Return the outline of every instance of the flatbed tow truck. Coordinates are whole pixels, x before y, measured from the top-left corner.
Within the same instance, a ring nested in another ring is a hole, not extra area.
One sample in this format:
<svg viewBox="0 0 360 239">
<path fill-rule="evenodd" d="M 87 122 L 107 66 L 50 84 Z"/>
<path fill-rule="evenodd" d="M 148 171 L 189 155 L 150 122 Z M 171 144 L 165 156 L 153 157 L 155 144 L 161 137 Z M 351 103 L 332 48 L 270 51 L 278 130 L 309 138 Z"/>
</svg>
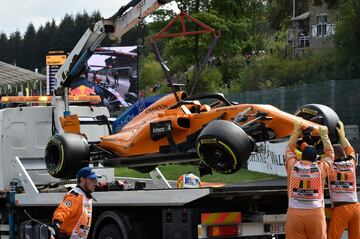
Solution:
<svg viewBox="0 0 360 239">
<path fill-rule="evenodd" d="M 60 133 L 64 130 L 60 121 L 60 117 L 70 114 L 78 115 L 81 133 L 85 134 L 89 141 L 97 141 L 100 137 L 110 133 L 108 118 L 110 112 L 104 107 L 94 107 L 90 105 L 71 105 L 72 100 L 83 100 L 89 102 L 96 100 L 92 98 L 82 99 L 68 97 L 66 92 L 70 82 L 81 74 L 87 60 L 105 36 L 118 39 L 141 20 L 167 1 L 163 0 L 133 0 L 123 7 L 111 18 L 101 20 L 87 30 L 56 75 L 58 85 L 65 88 L 63 97 L 59 96 L 31 98 L 39 106 L 22 106 L 0 109 L 0 238 L 48 238 L 49 232 L 47 226 L 50 222 L 55 208 L 61 201 L 64 195 L 76 182 L 52 177 L 47 171 L 44 158 L 47 141 L 55 132 Z M 151 187 L 140 180 L 136 180 L 130 185 L 115 176 L 113 168 L 105 168 L 95 162 L 93 166 L 101 177 L 98 189 L 93 193 L 95 199 L 92 226 L 89 238 L 98 239 L 144 239 L 148 238 L 179 239 L 212 238 L 284 238 L 287 203 L 286 188 L 286 181 L 281 179 L 279 183 L 260 184 L 260 182 L 235 186 L 229 185 L 218 187 L 188 188 L 173 188 L 157 168 L 150 172 L 155 187 Z M 20 97 L 12 100 L 24 103 L 30 99 Z M 38 103 L 42 101 L 44 105 Z"/>
<path fill-rule="evenodd" d="M 96 169 L 97 173 L 104 176 L 100 179 L 101 185 L 95 193 L 93 227 L 90 238 L 212 238 L 216 237 L 223 238 L 238 237 L 271 238 L 274 234 L 282 235 L 284 231 L 286 204 L 286 186 L 230 186 L 183 189 L 173 188 L 157 168 L 151 172 L 153 186 L 138 179 L 129 184 L 124 184 L 122 179 L 115 177 L 113 168 L 104 168 L 99 165 Z M 55 101 L 52 106 L 19 106 L 15 108 L 5 108 L 0 110 L 0 129 L 2 137 L 0 145 L 0 232 L 1 238 L 44 238 L 49 234 L 45 226 L 30 219 L 28 215 L 44 223 L 50 223 L 54 210 L 70 187 L 77 183 L 73 180 L 63 180 L 51 177 L 47 172 L 44 160 L 44 151 L 55 124 L 53 115 L 57 115 L 64 111 L 64 105 L 62 100 Z M 100 115 L 110 115 L 105 107 L 77 106 L 70 106 L 70 110 L 78 115 L 81 123 L 81 132 L 85 133 L 89 139 L 94 140 L 107 132 L 108 128 L 107 124 L 101 124 L 95 119 Z M 89 124 L 90 118 L 94 121 Z"/>
<path fill-rule="evenodd" d="M 93 225 L 90 238 L 190 238 L 284 238 L 287 204 L 286 179 L 252 182 L 235 185 L 226 185 L 218 187 L 190 188 L 174 189 L 157 168 L 150 173 L 154 186 L 141 179 L 135 179 L 129 184 L 124 184 L 124 179 L 115 177 L 113 168 L 104 168 L 99 165 L 95 170 L 103 176 L 100 180 L 101 184 L 95 193 Z M 48 139 L 51 135 L 55 122 L 53 115 L 57 115 L 64 110 L 63 100 L 59 100 L 51 106 L 31 106 L 0 109 L 0 130 L 1 134 L 0 155 L 0 238 L 47 238 L 48 232 L 45 226 L 30 219 L 28 215 L 44 223 L 50 223 L 54 210 L 70 187 L 75 185 L 75 180 L 63 180 L 51 177 L 47 172 L 44 160 L 44 152 Z M 70 106 L 70 110 L 79 115 L 81 130 L 90 139 L 95 139 L 108 131 L 107 125 L 98 123 L 97 116 L 109 114 L 105 107 L 78 106 Z M 332 207 L 327 198 L 326 207 Z M 90 118 L 94 121 L 89 124 Z"/>
</svg>

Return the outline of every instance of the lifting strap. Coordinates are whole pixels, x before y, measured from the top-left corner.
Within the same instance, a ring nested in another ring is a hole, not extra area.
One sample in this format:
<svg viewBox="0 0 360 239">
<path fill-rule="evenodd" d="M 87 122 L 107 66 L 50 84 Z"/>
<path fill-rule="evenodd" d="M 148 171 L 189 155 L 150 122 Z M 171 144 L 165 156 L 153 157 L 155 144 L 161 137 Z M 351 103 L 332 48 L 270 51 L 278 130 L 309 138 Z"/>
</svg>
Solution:
<svg viewBox="0 0 360 239">
<path fill-rule="evenodd" d="M 160 52 L 155 42 L 159 39 L 166 38 L 181 37 L 189 35 L 197 35 L 209 33 L 213 33 L 213 38 L 206 55 L 201 66 L 199 70 L 194 78 L 194 83 L 191 90 L 189 96 L 191 96 L 194 91 L 199 80 L 202 72 L 207 64 L 212 52 L 216 45 L 220 36 L 220 32 L 212 28 L 182 11 L 169 23 L 158 33 L 154 35 L 151 39 L 152 47 L 155 54 L 157 60 L 159 61 L 162 68 L 165 73 L 168 83 L 172 90 L 175 96 L 177 101 L 179 101 L 174 84 L 173 85 L 174 80 L 170 73 L 170 70 L 161 56 Z M 179 19 L 181 22 L 181 27 L 182 31 L 175 33 L 168 33 L 168 31 Z M 195 23 L 199 30 L 193 31 L 188 31 L 185 20 Z"/>
</svg>

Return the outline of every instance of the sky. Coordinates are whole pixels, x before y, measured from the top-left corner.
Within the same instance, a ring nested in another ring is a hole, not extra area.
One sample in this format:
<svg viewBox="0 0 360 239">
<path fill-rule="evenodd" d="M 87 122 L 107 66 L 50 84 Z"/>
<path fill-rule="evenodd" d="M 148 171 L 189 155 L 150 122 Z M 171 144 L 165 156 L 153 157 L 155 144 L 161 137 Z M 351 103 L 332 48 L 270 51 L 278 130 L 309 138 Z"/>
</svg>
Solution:
<svg viewBox="0 0 360 239">
<path fill-rule="evenodd" d="M 102 16 L 105 18 L 112 16 L 123 5 L 124 5 L 131 0 L 53 0 L 0 0 L 0 33 L 3 32 L 9 36 L 9 34 L 19 30 L 22 35 L 25 33 L 27 26 L 32 22 L 37 30 L 39 26 L 40 26 L 53 19 L 55 19 L 58 24 L 66 13 L 75 15 L 77 13 L 81 13 L 85 10 L 89 13 L 99 10 Z"/>
</svg>

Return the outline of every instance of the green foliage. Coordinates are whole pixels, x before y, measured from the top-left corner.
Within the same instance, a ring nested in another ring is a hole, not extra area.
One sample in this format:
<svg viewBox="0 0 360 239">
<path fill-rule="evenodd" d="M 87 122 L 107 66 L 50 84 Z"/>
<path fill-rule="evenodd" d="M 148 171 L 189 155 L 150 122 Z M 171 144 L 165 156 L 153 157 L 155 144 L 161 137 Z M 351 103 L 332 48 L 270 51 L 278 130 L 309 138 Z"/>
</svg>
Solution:
<svg viewBox="0 0 360 239">
<path fill-rule="evenodd" d="M 267 6 L 267 10 L 266 12 L 269 23 L 271 24 L 271 28 L 277 31 L 279 30 L 285 25 L 289 27 L 292 24 L 291 19 L 293 15 L 293 7 L 292 5 L 293 1 L 285 0 L 271 0 L 273 1 L 268 1 Z M 300 1 L 298 0 L 294 3 L 296 3 L 295 15 L 297 16 L 307 11 L 308 11 L 309 1 L 311 0 L 302 0 Z"/>
<path fill-rule="evenodd" d="M 243 69 L 245 66 L 244 56 L 241 54 L 234 55 L 236 56 L 225 58 L 225 56 L 222 60 L 222 64 L 219 67 L 222 74 L 224 84 L 232 84 L 230 83 L 240 79 L 240 77 L 239 73 L 240 73 L 239 69 Z"/>
<path fill-rule="evenodd" d="M 241 53 L 243 48 L 250 44 L 247 40 L 250 27 L 250 22 L 247 18 L 242 18 L 231 21 L 224 16 L 213 11 L 211 12 L 203 12 L 191 15 L 204 23 L 220 31 L 221 35 L 220 40 L 213 52 L 214 60 L 218 67 L 206 70 L 203 74 L 210 74 L 210 79 L 215 80 L 212 82 L 202 75 L 202 81 L 208 82 L 208 88 L 199 89 L 199 92 L 204 92 L 207 90 L 214 90 L 219 88 L 219 85 L 223 85 L 220 79 L 225 79 L 225 84 L 227 84 L 232 80 L 237 78 L 237 71 L 242 59 Z M 207 52 L 208 47 L 212 40 L 212 34 L 200 35 L 198 39 L 198 44 L 195 44 L 194 37 L 191 36 L 160 41 L 158 45 L 162 53 L 163 58 L 167 60 L 172 73 L 176 76 L 182 75 L 182 72 L 187 72 L 187 78 L 192 82 L 194 66 L 201 64 Z M 198 30 L 195 27 L 187 22 L 188 31 Z M 174 32 L 181 32 L 181 25 L 174 25 Z M 234 57 L 231 56 L 235 53 L 239 53 Z M 187 69 L 192 69 L 190 74 Z M 251 45 L 250 50 L 254 48 Z M 197 51 L 198 55 L 193 53 Z M 163 51 L 160 47 L 163 46 Z M 179 77 L 174 77 L 178 80 Z"/>
<path fill-rule="evenodd" d="M 235 184 L 241 182 L 259 180 L 276 179 L 282 177 L 269 174 L 262 173 L 249 171 L 242 169 L 235 174 L 227 175 L 216 173 L 211 174 L 213 175 L 206 175 L 200 179 L 204 182 L 213 182 L 222 183 Z M 163 174 L 166 179 L 171 180 L 176 180 L 182 175 L 189 172 L 193 172 L 197 175 L 199 175 L 198 167 L 190 165 L 163 165 L 158 167 Z M 149 173 L 140 173 L 134 170 L 129 169 L 125 168 L 117 168 L 115 171 L 116 176 L 123 177 L 148 178 L 149 178 Z"/>
<path fill-rule="evenodd" d="M 212 9 L 214 5 L 213 4 L 214 0 L 196 0 L 198 3 L 199 4 L 199 8 L 197 9 L 195 8 L 192 12 L 190 8 L 189 12 L 191 13 L 196 12 L 194 13 L 203 12 L 208 12 Z"/>
<path fill-rule="evenodd" d="M 150 55 L 146 57 L 141 59 L 140 66 L 140 72 L 139 87 L 141 90 L 145 90 L 147 96 L 148 95 L 153 93 L 150 91 L 150 87 L 151 87 L 156 83 L 160 83 L 162 87 L 163 86 L 166 85 L 166 79 L 163 71 L 158 61 L 157 62 L 153 55 Z"/>
<path fill-rule="evenodd" d="M 342 2 L 329 0 L 324 2 L 329 3 L 331 7 L 340 6 L 341 21 L 337 22 L 335 40 L 336 46 L 335 50 L 333 49 L 324 50 L 317 52 L 310 52 L 307 57 L 292 60 L 284 58 L 281 50 L 286 44 L 285 38 L 286 34 L 285 30 L 280 31 L 271 39 L 266 41 L 267 43 L 266 48 L 276 49 L 274 55 L 268 55 L 262 58 L 254 57 L 249 67 L 241 68 L 239 74 L 241 79 L 236 82 L 241 90 L 255 90 L 306 83 L 310 83 L 331 80 L 338 80 L 359 78 L 360 74 L 360 31 L 358 27 L 360 24 L 360 15 L 358 11 L 360 4 L 358 1 L 349 0 Z"/>
<path fill-rule="evenodd" d="M 328 52 L 324 51 L 324 52 L 313 53 L 308 57 L 298 58 L 293 60 L 289 60 L 284 58 L 278 57 L 275 55 L 262 58 L 258 58 L 253 60 L 252 64 L 240 71 L 241 78 L 240 82 L 242 90 L 256 90 L 284 86 L 288 86 L 296 84 L 309 83 L 324 81 L 332 79 L 336 76 L 334 53 L 330 51 Z"/>
<path fill-rule="evenodd" d="M 23 54 L 27 57 L 21 59 L 21 62 L 19 62 L 19 65 L 26 65 L 31 69 L 37 68 L 36 67 L 36 60 L 39 56 L 38 57 L 38 53 L 34 47 L 35 45 L 36 47 L 36 32 L 35 28 L 33 24 L 29 24 L 24 36 L 22 43 L 22 47 L 23 51 L 22 54 Z"/>
<path fill-rule="evenodd" d="M 341 2 L 344 2 L 348 0 L 342 1 L 344 0 L 338 1 L 340 0 L 314 0 L 314 5 L 318 5 L 317 6 L 324 4 L 325 2 L 329 8 L 335 8 L 339 6 L 340 3 L 341 5 Z"/>
<path fill-rule="evenodd" d="M 287 39 L 287 30 L 285 26 L 282 26 L 280 30 L 267 37 L 264 41 L 265 42 L 264 49 L 266 49 L 267 50 L 269 54 L 276 54 L 278 57 L 285 56 L 284 50 L 286 45 L 288 44 Z"/>
<path fill-rule="evenodd" d="M 128 32 L 122 37 L 120 45 L 121 44 L 122 46 L 126 46 L 137 45 L 142 46 L 143 42 L 144 44 L 145 39 L 149 34 L 149 30 L 147 25 L 143 22 L 140 22 L 140 23 Z"/>
<path fill-rule="evenodd" d="M 17 63 L 19 62 L 21 63 L 22 56 L 21 51 L 22 50 L 21 46 L 22 44 L 21 39 L 21 35 L 19 31 L 17 31 L 11 34 L 10 35 L 8 42 L 8 48 L 9 50 L 8 61 L 12 64 L 20 65 Z"/>
<path fill-rule="evenodd" d="M 7 62 L 9 61 L 9 57 L 8 40 L 7 35 L 5 33 L 1 33 L 0 36 L 0 60 L 2 59 L 3 61 Z"/>
<path fill-rule="evenodd" d="M 360 8 L 360 3 L 356 1 L 347 1 L 343 3 L 340 14 L 341 12 L 342 19 L 337 24 L 337 29 L 335 41 L 336 41 L 336 68 L 337 78 L 341 79 L 341 78 L 345 79 L 358 78 L 360 75 L 360 28 L 359 30 L 360 22 L 360 11 L 356 10 Z"/>
<path fill-rule="evenodd" d="M 148 24 L 149 29 L 150 33 L 150 36 L 152 36 L 158 32 L 162 29 L 174 18 L 176 14 L 171 10 L 161 9 L 159 9 L 156 11 L 150 16 L 151 20 Z"/>
<path fill-rule="evenodd" d="M 202 93 L 215 92 L 219 92 L 221 88 L 222 80 L 222 75 L 219 69 L 215 67 L 209 67 L 204 69 L 196 86 L 194 93 Z M 193 80 L 189 77 L 190 79 L 190 87 L 192 87 L 195 81 Z M 189 72 L 190 76 L 193 76 L 193 72 L 191 71 Z"/>
</svg>

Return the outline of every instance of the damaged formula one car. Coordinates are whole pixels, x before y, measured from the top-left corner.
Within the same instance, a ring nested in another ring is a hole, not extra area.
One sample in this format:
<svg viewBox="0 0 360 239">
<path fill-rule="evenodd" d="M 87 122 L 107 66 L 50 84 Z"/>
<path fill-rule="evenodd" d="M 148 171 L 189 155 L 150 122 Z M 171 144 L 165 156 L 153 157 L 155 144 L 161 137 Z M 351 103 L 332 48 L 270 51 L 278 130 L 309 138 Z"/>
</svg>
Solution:
<svg viewBox="0 0 360 239">
<path fill-rule="evenodd" d="M 101 162 L 104 166 L 115 167 L 129 167 L 142 172 L 150 171 L 160 164 L 173 163 L 190 163 L 199 162 L 217 172 L 227 174 L 234 173 L 247 164 L 247 160 L 252 152 L 256 149 L 255 143 L 270 140 L 285 140 L 290 135 L 295 120 L 299 117 L 306 119 L 303 124 L 304 134 L 314 133 L 308 138 L 309 144 L 315 145 L 321 151 L 322 145 L 317 142 L 319 138 L 315 129 L 319 124 L 328 125 L 330 138 L 333 143 L 337 142 L 336 125 L 339 119 L 336 113 L 329 107 L 317 104 L 311 104 L 301 107 L 295 115 L 284 112 L 271 105 L 253 104 L 239 104 L 229 101 L 221 94 L 194 95 L 187 98 L 186 92 L 177 92 L 163 97 L 142 112 L 122 128 L 120 132 L 101 137 L 100 142 L 88 142 L 83 135 L 67 133 L 52 136 L 46 148 L 46 163 L 48 171 L 52 176 L 62 178 L 73 178 L 78 169 L 91 163 Z"/>
</svg>

